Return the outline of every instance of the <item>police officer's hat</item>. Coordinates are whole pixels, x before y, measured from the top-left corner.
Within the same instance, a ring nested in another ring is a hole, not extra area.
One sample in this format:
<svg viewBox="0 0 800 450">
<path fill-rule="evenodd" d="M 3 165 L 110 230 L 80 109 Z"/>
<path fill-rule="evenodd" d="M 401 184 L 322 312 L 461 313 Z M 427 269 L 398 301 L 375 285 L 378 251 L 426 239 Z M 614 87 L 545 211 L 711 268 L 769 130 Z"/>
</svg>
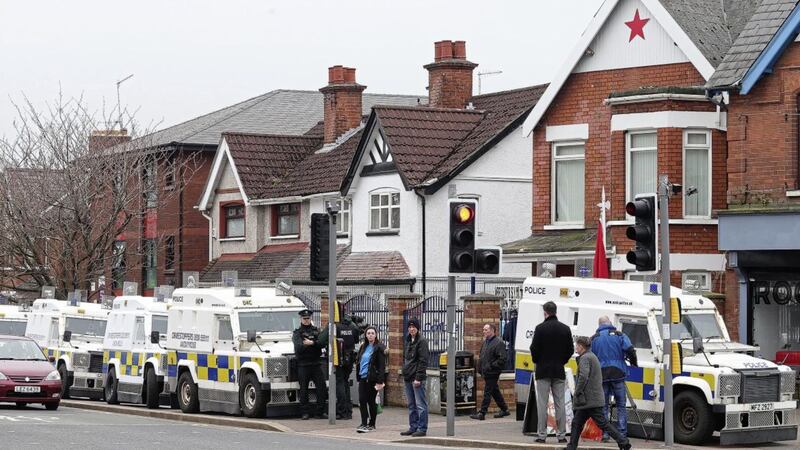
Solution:
<svg viewBox="0 0 800 450">
<path fill-rule="evenodd" d="M 306 308 L 298 312 L 299 316 L 304 317 L 311 317 L 312 315 L 312 311 Z"/>
</svg>

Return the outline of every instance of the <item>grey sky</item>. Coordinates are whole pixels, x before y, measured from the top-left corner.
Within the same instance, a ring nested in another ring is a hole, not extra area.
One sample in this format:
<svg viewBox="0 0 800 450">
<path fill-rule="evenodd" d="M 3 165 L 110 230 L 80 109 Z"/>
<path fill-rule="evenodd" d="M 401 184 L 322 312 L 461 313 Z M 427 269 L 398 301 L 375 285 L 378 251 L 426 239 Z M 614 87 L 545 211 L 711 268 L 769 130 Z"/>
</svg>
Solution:
<svg viewBox="0 0 800 450">
<path fill-rule="evenodd" d="M 433 42 L 441 39 L 466 40 L 468 59 L 479 64 L 477 71 L 503 70 L 503 74 L 483 78 L 483 93 L 547 82 L 561 64 L 603 0 L 448 1 L 384 0 L 161 1 L 26 1 L 0 0 L 0 135 L 12 136 L 15 114 L 9 99 L 19 100 L 24 92 L 37 106 L 55 98 L 60 87 L 66 96 L 84 95 L 90 107 L 100 109 L 104 100 L 110 109 L 116 104 L 115 81 L 133 73 L 134 77 L 121 86 L 122 103 L 136 112 L 138 123 L 163 128 L 277 88 L 317 90 L 327 82 L 327 67 L 337 64 L 357 67 L 357 81 L 368 86 L 368 92 L 414 94 L 424 95 L 428 76 L 421 66 L 433 60 Z"/>
</svg>

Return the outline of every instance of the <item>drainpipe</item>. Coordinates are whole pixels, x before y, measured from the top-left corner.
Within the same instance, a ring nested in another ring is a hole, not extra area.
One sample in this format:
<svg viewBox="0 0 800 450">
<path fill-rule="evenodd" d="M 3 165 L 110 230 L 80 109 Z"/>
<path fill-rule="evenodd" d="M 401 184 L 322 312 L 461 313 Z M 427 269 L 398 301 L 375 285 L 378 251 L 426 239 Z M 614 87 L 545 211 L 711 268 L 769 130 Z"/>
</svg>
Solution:
<svg viewBox="0 0 800 450">
<path fill-rule="evenodd" d="M 213 236 L 213 226 L 212 217 L 205 212 L 201 210 L 200 212 L 203 217 L 207 219 L 209 223 L 208 236 L 208 261 L 211 262 L 212 260 Z"/>
<path fill-rule="evenodd" d="M 422 268 L 421 272 L 422 278 L 422 291 L 423 299 L 426 298 L 426 199 L 425 195 L 420 193 L 419 190 L 415 190 L 416 195 L 421 199 L 422 209 Z"/>
</svg>

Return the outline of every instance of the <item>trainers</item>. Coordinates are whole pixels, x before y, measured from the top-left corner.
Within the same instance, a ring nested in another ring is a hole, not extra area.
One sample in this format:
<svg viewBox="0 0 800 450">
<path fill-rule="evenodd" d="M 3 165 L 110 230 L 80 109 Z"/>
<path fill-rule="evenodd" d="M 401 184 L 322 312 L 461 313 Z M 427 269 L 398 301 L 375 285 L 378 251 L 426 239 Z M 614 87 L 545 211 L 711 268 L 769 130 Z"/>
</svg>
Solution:
<svg viewBox="0 0 800 450">
<path fill-rule="evenodd" d="M 604 436 L 601 438 L 601 442 L 606 443 L 608 443 L 610 441 L 610 437 L 608 436 Z"/>
<path fill-rule="evenodd" d="M 485 414 L 481 412 L 477 412 L 470 415 L 471 420 L 472 419 L 479 420 L 485 420 Z"/>
<path fill-rule="evenodd" d="M 501 410 L 492 417 L 496 418 L 500 418 L 505 417 L 510 415 L 510 412 L 507 410 Z"/>
<path fill-rule="evenodd" d="M 373 426 L 367 426 L 366 428 L 366 432 L 370 432 L 375 431 L 375 427 Z"/>
<path fill-rule="evenodd" d="M 363 424 L 356 428 L 356 432 L 359 433 L 363 433 L 367 432 L 367 426 Z"/>
<path fill-rule="evenodd" d="M 427 435 L 426 431 L 423 431 L 419 430 L 410 435 L 413 437 L 423 437 Z"/>
<path fill-rule="evenodd" d="M 409 430 L 411 429 L 404 431 L 399 434 L 402 436 L 409 436 L 413 435 L 416 431 L 417 430 Z"/>
<path fill-rule="evenodd" d="M 558 439 L 558 443 L 566 443 L 569 441 L 564 437 Z"/>
<path fill-rule="evenodd" d="M 546 443 L 546 439 L 544 438 L 536 438 L 534 442 L 539 443 Z"/>
<path fill-rule="evenodd" d="M 308 420 L 310 419 L 310 415 L 308 414 L 302 414 L 301 419 L 302 420 Z"/>
</svg>

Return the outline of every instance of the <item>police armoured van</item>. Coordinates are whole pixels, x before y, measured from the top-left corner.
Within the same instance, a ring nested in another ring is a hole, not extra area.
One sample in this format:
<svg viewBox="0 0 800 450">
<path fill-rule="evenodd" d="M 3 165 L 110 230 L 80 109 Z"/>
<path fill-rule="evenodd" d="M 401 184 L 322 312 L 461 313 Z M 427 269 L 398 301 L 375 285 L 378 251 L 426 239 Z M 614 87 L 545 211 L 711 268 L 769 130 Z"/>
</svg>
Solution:
<svg viewBox="0 0 800 450">
<path fill-rule="evenodd" d="M 67 398 L 71 396 L 95 399 L 103 399 L 103 380 L 102 367 L 103 361 L 102 342 L 104 337 L 109 309 L 99 304 L 82 302 L 72 306 L 66 301 L 51 299 L 36 299 L 29 314 L 25 335 L 35 340 L 49 357 L 53 357 L 62 382 L 62 398 Z"/>
<path fill-rule="evenodd" d="M 155 298 L 134 295 L 116 297 L 113 302 L 103 343 L 103 368 L 105 395 L 105 401 L 111 404 L 122 402 L 145 404 L 149 408 L 157 408 L 165 383 L 167 364 L 167 350 L 162 346 L 166 343 L 167 327 L 167 311 L 170 304 L 166 301 L 159 301 Z M 169 396 L 164 403 L 169 404 Z"/>
<path fill-rule="evenodd" d="M 723 320 L 712 301 L 699 295 L 685 293 L 671 286 L 670 296 L 680 300 L 681 322 L 672 326 L 671 338 L 682 348 L 679 369 L 673 369 L 674 438 L 678 443 L 697 444 L 707 441 L 717 430 L 722 444 L 751 443 L 791 440 L 797 439 L 797 404 L 793 399 L 795 374 L 790 368 L 751 356 L 758 348 L 731 341 Z M 643 282 L 599 279 L 531 277 L 524 282 L 516 339 L 515 388 L 519 408 L 524 408 L 535 369 L 529 350 L 535 327 L 544 320 L 542 305 L 550 300 L 557 304 L 557 319 L 572 328 L 573 337 L 595 335 L 600 316 L 608 316 L 616 328 L 627 335 L 636 349 L 639 367 L 629 367 L 626 385 L 638 411 L 634 411 L 628 399 L 628 435 L 663 439 L 664 388 L 665 364 L 662 343 L 662 295 L 649 295 Z M 576 363 L 574 358 L 566 365 L 568 378 L 575 375 Z"/>
<path fill-rule="evenodd" d="M 273 415 L 297 414 L 299 405 L 297 393 L 299 386 L 290 368 L 293 357 L 292 331 L 299 325 L 298 312 L 305 307 L 295 296 L 284 295 L 271 288 L 254 288 L 243 294 L 235 288 L 180 288 L 173 291 L 172 306 L 169 310 L 166 346 L 168 351 L 167 390 L 177 397 L 177 403 L 183 412 L 217 411 L 254 417 Z"/>
<path fill-rule="evenodd" d="M 27 324 L 28 315 L 30 311 L 27 305 L 0 305 L 0 335 L 24 336 Z"/>
</svg>

